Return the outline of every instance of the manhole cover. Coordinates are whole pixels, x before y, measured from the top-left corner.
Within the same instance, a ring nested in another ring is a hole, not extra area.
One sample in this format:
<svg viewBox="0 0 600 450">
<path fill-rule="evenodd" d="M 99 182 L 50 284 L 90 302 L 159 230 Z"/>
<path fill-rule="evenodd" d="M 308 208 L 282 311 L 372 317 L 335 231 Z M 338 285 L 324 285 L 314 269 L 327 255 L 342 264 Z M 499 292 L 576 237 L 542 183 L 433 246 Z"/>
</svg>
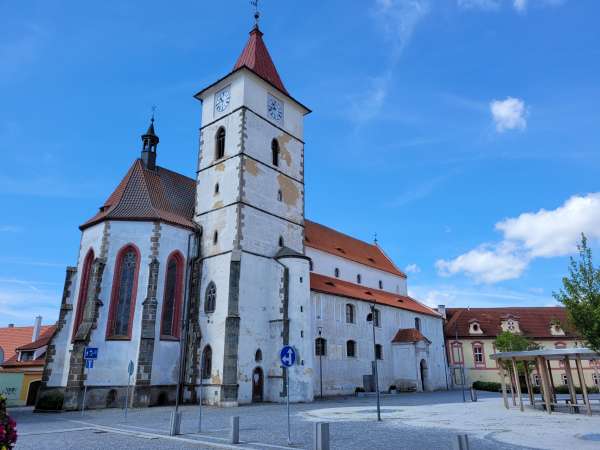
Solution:
<svg viewBox="0 0 600 450">
<path fill-rule="evenodd" d="M 588 434 L 582 435 L 581 434 L 580 439 L 591 441 L 596 441 L 600 442 L 600 434 L 598 433 L 590 433 Z"/>
</svg>

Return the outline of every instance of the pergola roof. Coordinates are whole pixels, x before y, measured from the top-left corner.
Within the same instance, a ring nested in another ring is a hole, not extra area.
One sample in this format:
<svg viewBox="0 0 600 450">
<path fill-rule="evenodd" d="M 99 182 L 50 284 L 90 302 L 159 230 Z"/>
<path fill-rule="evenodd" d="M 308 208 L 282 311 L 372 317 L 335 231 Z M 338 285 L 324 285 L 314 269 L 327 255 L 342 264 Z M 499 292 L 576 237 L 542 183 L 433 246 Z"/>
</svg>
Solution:
<svg viewBox="0 0 600 450">
<path fill-rule="evenodd" d="M 599 353 L 587 348 L 565 348 L 563 349 L 543 349 L 526 351 L 504 352 L 496 353 L 490 356 L 492 359 L 499 360 L 505 360 L 514 358 L 518 360 L 535 360 L 536 357 L 542 357 L 551 360 L 560 360 L 566 357 L 579 357 L 586 360 L 600 360 L 600 353 Z"/>
</svg>

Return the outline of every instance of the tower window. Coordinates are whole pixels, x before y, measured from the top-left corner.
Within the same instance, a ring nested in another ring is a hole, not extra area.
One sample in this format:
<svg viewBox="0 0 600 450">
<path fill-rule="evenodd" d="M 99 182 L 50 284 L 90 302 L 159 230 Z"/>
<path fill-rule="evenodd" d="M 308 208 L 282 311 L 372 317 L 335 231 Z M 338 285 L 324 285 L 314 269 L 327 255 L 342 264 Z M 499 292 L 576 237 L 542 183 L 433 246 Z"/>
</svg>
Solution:
<svg viewBox="0 0 600 450">
<path fill-rule="evenodd" d="M 206 379 L 210 378 L 212 370 L 212 349 L 208 344 L 203 350 L 201 362 L 202 366 L 201 375 L 202 379 Z"/>
<path fill-rule="evenodd" d="M 205 298 L 204 311 L 206 314 L 213 313 L 216 308 L 216 287 L 215 283 L 211 281 L 206 289 Z"/>
<path fill-rule="evenodd" d="M 340 274 L 340 272 L 339 268 L 336 267 L 334 270 L 334 274 L 336 278 L 339 278 Z"/>
<path fill-rule="evenodd" d="M 356 342 L 352 340 L 348 340 L 346 343 L 346 356 L 350 358 L 352 358 L 356 357 Z"/>
<path fill-rule="evenodd" d="M 216 135 L 216 140 L 215 145 L 216 143 L 215 159 L 220 159 L 224 157 L 225 153 L 225 135 L 226 137 L 225 129 L 224 127 L 220 127 L 217 132 Z"/>
<path fill-rule="evenodd" d="M 282 191 L 280 190 L 278 190 L 277 198 L 279 202 L 280 201 L 281 203 L 282 199 Z"/>
<path fill-rule="evenodd" d="M 357 275 L 356 279 L 358 284 L 361 284 L 362 280 L 362 278 L 360 274 L 357 274 Z"/>
<path fill-rule="evenodd" d="M 214 192 L 215 194 L 219 194 L 219 188 L 220 190 L 219 183 L 216 183 L 215 185 Z"/>
<path fill-rule="evenodd" d="M 284 245 L 284 240 L 282 236 L 280 236 L 278 242 L 279 247 L 283 247 Z"/>
<path fill-rule="evenodd" d="M 213 243 L 215 246 L 218 242 L 218 232 L 219 231 L 215 230 L 213 236 Z"/>
<path fill-rule="evenodd" d="M 279 145 L 277 139 L 273 139 L 271 144 L 272 156 L 272 163 L 275 167 L 279 165 Z"/>
</svg>

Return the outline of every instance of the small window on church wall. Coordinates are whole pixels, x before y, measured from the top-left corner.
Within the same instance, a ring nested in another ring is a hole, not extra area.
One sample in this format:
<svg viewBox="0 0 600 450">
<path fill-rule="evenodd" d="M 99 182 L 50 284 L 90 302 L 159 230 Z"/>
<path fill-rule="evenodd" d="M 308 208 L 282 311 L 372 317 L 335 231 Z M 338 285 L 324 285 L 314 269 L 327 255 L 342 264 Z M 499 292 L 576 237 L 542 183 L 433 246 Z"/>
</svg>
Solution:
<svg viewBox="0 0 600 450">
<path fill-rule="evenodd" d="M 211 377 L 212 369 L 212 349 L 208 344 L 204 349 L 202 354 L 201 365 L 202 365 L 201 370 L 201 375 L 202 379 L 207 379 Z"/>
<path fill-rule="evenodd" d="M 357 275 L 356 279 L 358 284 L 361 284 L 362 280 L 362 278 L 360 274 L 357 274 Z"/>
<path fill-rule="evenodd" d="M 284 245 L 284 241 L 282 236 L 280 236 L 278 242 L 279 247 L 283 247 Z"/>
<path fill-rule="evenodd" d="M 219 183 L 217 183 L 215 184 L 214 193 L 217 194 L 219 193 L 220 186 L 219 188 Z"/>
<path fill-rule="evenodd" d="M 183 271 L 182 268 L 183 264 L 181 255 L 177 252 L 169 257 L 167 264 L 162 312 L 161 323 L 161 336 L 166 337 L 179 338 L 179 320 L 182 296 Z"/>
<path fill-rule="evenodd" d="M 356 342 L 352 340 L 350 340 L 346 342 L 346 356 L 349 357 L 353 358 L 356 357 Z"/>
<path fill-rule="evenodd" d="M 345 308 L 346 316 L 346 323 L 354 323 L 355 320 L 354 307 L 352 304 L 346 304 Z"/>
<path fill-rule="evenodd" d="M 218 242 L 218 231 L 215 230 L 213 236 L 213 243 L 215 246 Z"/>
<path fill-rule="evenodd" d="M 376 344 L 375 349 L 375 353 L 377 361 L 378 360 L 382 360 L 383 358 L 383 353 L 381 344 Z"/>
<path fill-rule="evenodd" d="M 130 338 L 131 328 L 131 319 L 134 311 L 139 257 L 137 249 L 133 245 L 128 245 L 121 250 L 117 257 L 114 275 L 107 333 L 108 337 L 125 338 Z"/>
<path fill-rule="evenodd" d="M 226 135 L 224 127 L 220 127 L 217 132 L 215 142 L 215 159 L 220 159 L 224 157 L 225 153 L 225 137 Z"/>
<path fill-rule="evenodd" d="M 92 265 L 94 258 L 94 253 L 91 248 L 87 253 L 84 261 L 81 280 L 80 284 L 75 318 L 73 330 L 73 336 L 74 338 L 82 321 L 85 308 L 85 304 L 87 299 L 89 285 L 89 281 Z"/>
<path fill-rule="evenodd" d="M 379 285 L 379 289 L 383 289 L 383 284 L 382 280 L 379 280 L 378 285 Z"/>
<path fill-rule="evenodd" d="M 282 191 L 280 190 L 278 190 L 277 198 L 279 202 L 280 201 L 281 203 L 282 199 Z"/>
<path fill-rule="evenodd" d="M 273 139 L 271 144 L 272 154 L 272 163 L 275 167 L 279 165 L 279 145 L 277 139 Z"/>
<path fill-rule="evenodd" d="M 311 259 L 309 262 L 309 271 L 313 271 L 314 267 L 313 261 Z"/>
<path fill-rule="evenodd" d="M 317 338 L 315 341 L 315 355 L 318 356 L 326 356 L 327 350 L 327 344 L 325 339 L 323 338 Z"/>
<path fill-rule="evenodd" d="M 421 319 L 417 317 L 414 319 L 415 325 L 415 329 L 419 330 L 420 332 L 421 328 Z"/>
<path fill-rule="evenodd" d="M 336 278 L 339 278 L 340 274 L 339 268 L 335 268 L 334 270 L 334 274 Z"/>
<path fill-rule="evenodd" d="M 216 308 L 216 287 L 215 283 L 211 281 L 207 287 L 205 297 L 204 312 L 207 314 L 213 313 Z"/>
<path fill-rule="evenodd" d="M 258 363 L 262 361 L 262 351 L 259 349 L 257 349 L 255 355 L 255 362 L 257 362 Z"/>
</svg>

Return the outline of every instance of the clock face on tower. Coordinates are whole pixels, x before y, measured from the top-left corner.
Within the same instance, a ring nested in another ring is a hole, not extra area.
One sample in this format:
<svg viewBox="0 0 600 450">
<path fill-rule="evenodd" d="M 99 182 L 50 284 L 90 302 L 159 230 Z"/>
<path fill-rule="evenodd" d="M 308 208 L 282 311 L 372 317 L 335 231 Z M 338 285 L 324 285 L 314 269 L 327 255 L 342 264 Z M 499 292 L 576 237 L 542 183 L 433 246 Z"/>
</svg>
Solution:
<svg viewBox="0 0 600 450">
<path fill-rule="evenodd" d="M 269 95 L 267 99 L 267 110 L 270 117 L 275 121 L 281 123 L 283 119 L 283 103 L 279 100 L 273 96 Z"/>
<path fill-rule="evenodd" d="M 218 112 L 222 112 L 226 110 L 229 105 L 231 97 L 230 90 L 229 86 L 219 91 L 215 95 L 215 110 Z"/>
</svg>

